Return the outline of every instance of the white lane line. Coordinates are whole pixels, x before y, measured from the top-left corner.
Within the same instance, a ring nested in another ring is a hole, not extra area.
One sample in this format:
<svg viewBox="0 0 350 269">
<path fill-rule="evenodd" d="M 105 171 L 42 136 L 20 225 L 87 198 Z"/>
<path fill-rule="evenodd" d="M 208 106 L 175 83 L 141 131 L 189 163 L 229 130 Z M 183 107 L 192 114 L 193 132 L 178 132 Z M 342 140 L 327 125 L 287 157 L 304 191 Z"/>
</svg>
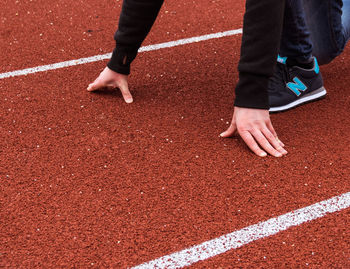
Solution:
<svg viewBox="0 0 350 269">
<path fill-rule="evenodd" d="M 0 73 L 0 79 L 6 78 L 26 75 L 39 72 L 43 72 L 72 66 L 78 65 L 110 59 L 112 53 L 107 53 L 109 54 L 98 55 L 90 57 L 82 58 L 75 60 L 71 60 L 57 63 L 18 70 L 4 73 Z M 162 49 L 163 48 L 168 48 L 182 45 L 214 39 L 230 36 L 237 35 L 242 33 L 242 29 L 233 30 L 205 35 L 173 41 L 157 44 L 141 47 L 138 52 L 144 52 Z"/>
<path fill-rule="evenodd" d="M 145 263 L 132 268 L 132 269 L 155 268 L 180 268 L 191 265 L 197 262 L 205 260 L 226 252 L 235 249 L 259 239 L 265 238 L 276 234 L 287 229 L 325 216 L 326 214 L 336 212 L 350 207 L 350 192 L 349 192 L 312 205 L 311 205 L 268 220 L 242 229 L 234 232 L 183 250 Z"/>
</svg>

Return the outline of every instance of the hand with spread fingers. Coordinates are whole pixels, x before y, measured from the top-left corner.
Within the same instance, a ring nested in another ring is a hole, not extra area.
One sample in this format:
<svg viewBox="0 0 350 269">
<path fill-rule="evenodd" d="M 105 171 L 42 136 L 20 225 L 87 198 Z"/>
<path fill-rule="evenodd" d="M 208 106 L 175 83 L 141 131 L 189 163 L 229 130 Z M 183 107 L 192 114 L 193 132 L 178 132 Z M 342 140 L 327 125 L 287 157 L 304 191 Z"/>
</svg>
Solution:
<svg viewBox="0 0 350 269">
<path fill-rule="evenodd" d="M 89 84 L 88 88 L 86 89 L 89 91 L 94 91 L 106 88 L 112 89 L 119 88 L 121 92 L 126 103 L 132 103 L 133 99 L 128 87 L 128 79 L 127 81 L 128 76 L 115 72 L 107 67 L 106 67 L 95 80 L 93 83 Z"/>
<path fill-rule="evenodd" d="M 287 152 L 284 148 L 284 144 L 279 140 L 271 122 L 268 110 L 247 108 L 235 107 L 233 116 L 231 124 L 228 129 L 224 132 L 219 135 L 222 137 L 232 137 L 237 130 L 238 133 L 250 149 L 257 155 L 261 157 L 267 156 L 267 153 L 273 156 L 277 157 L 281 157 L 287 154 Z"/>
</svg>

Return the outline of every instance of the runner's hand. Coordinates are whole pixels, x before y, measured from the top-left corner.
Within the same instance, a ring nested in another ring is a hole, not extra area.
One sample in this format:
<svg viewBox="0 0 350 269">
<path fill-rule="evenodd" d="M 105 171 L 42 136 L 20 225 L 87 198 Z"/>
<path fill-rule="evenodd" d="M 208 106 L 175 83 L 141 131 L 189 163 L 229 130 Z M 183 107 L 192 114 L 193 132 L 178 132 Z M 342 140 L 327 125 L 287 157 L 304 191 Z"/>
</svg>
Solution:
<svg viewBox="0 0 350 269">
<path fill-rule="evenodd" d="M 120 74 L 115 72 L 107 67 L 106 67 L 95 80 L 93 83 L 89 84 L 88 88 L 86 89 L 89 91 L 93 91 L 105 88 L 113 89 L 118 88 L 120 89 L 124 99 L 126 103 L 132 103 L 133 99 L 128 87 L 127 75 Z"/>
<path fill-rule="evenodd" d="M 228 129 L 224 132 L 219 135 L 222 137 L 230 137 L 237 131 L 249 148 L 257 155 L 261 157 L 265 157 L 268 153 L 276 157 L 281 157 L 288 152 L 283 148 L 284 144 L 279 140 L 271 122 L 268 110 L 235 107 L 233 116 L 231 124 Z"/>
</svg>

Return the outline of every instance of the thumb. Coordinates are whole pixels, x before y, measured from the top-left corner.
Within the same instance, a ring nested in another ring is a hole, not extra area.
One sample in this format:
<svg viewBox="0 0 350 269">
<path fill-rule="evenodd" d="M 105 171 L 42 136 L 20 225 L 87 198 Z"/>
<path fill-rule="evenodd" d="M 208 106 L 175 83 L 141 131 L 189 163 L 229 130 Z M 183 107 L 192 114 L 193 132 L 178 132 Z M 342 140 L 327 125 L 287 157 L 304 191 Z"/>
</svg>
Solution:
<svg viewBox="0 0 350 269">
<path fill-rule="evenodd" d="M 234 120 L 233 119 L 228 129 L 219 135 L 222 137 L 224 137 L 224 138 L 233 136 L 234 132 L 235 134 L 236 128 L 236 124 Z"/>
<path fill-rule="evenodd" d="M 103 82 L 101 80 L 97 79 L 94 82 L 89 84 L 87 88 L 88 91 L 94 91 L 99 89 L 105 86 Z"/>
<path fill-rule="evenodd" d="M 129 90 L 128 83 L 126 82 L 122 83 L 121 84 L 117 86 L 120 90 L 126 103 L 131 103 L 133 102 L 133 98 Z"/>
</svg>

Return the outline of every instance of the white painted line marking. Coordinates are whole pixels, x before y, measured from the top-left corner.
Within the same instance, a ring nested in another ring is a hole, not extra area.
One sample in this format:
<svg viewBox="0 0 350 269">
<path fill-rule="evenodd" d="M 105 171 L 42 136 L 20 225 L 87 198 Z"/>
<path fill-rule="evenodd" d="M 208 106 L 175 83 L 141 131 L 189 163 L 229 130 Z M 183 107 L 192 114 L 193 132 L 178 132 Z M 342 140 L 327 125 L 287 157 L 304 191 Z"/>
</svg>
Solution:
<svg viewBox="0 0 350 269">
<path fill-rule="evenodd" d="M 4 73 L 0 73 L 0 79 L 6 78 L 26 75 L 34 73 L 42 72 L 73 66 L 78 65 L 110 59 L 112 53 L 108 53 L 108 54 L 92 56 L 93 57 L 81 58 L 76 60 L 72 60 L 41 66 L 19 70 Z M 237 35 L 242 33 L 242 29 L 233 30 L 205 35 L 189 38 L 163 43 L 141 47 L 138 52 L 144 52 L 162 49 L 163 48 L 168 48 L 182 45 L 204 41 L 212 39 L 220 38 L 230 36 Z"/>
<path fill-rule="evenodd" d="M 287 229 L 325 216 L 326 214 L 336 212 L 350 207 L 350 192 L 349 192 L 309 206 L 268 220 L 242 229 L 234 232 L 189 248 L 174 253 L 134 267 L 132 269 L 151 268 L 180 268 L 191 265 L 197 262 L 205 260 L 226 252 L 235 249 L 259 239 L 265 238 L 276 234 Z"/>
</svg>

